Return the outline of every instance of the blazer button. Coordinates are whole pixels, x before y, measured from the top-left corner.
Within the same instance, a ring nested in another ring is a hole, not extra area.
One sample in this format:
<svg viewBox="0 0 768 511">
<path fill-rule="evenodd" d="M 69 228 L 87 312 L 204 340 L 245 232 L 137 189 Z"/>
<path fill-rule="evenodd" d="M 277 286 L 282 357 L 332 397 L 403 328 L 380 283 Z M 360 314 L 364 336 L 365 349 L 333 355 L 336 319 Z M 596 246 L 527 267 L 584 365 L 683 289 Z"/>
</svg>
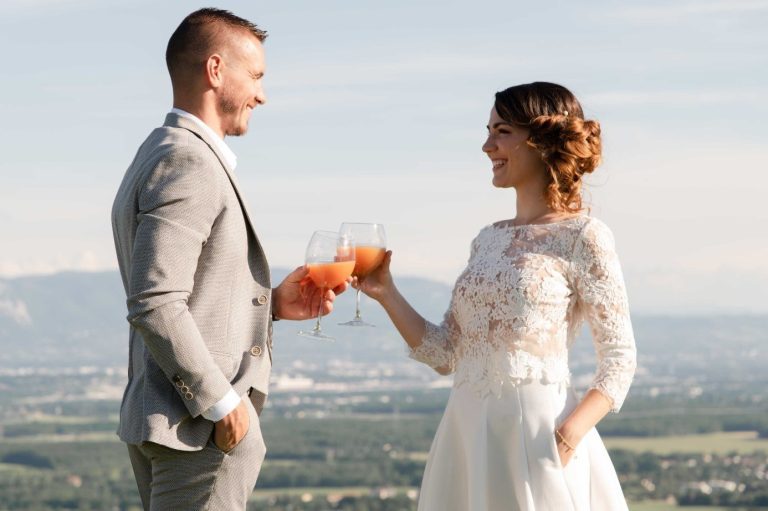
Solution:
<svg viewBox="0 0 768 511">
<path fill-rule="evenodd" d="M 187 391 L 185 394 L 185 398 L 188 400 L 194 399 L 193 398 L 194 396 L 192 392 L 191 391 Z"/>
<path fill-rule="evenodd" d="M 254 299 L 253 302 L 254 305 L 265 305 L 268 301 L 268 299 L 266 295 L 260 295 L 260 296 Z"/>
<path fill-rule="evenodd" d="M 176 382 L 176 386 L 179 388 L 181 388 L 185 386 L 183 380 L 179 380 L 177 381 Z"/>
<path fill-rule="evenodd" d="M 262 352 L 262 348 L 259 346 L 253 346 L 250 351 L 251 355 L 255 357 L 257 357 L 261 356 Z"/>
</svg>

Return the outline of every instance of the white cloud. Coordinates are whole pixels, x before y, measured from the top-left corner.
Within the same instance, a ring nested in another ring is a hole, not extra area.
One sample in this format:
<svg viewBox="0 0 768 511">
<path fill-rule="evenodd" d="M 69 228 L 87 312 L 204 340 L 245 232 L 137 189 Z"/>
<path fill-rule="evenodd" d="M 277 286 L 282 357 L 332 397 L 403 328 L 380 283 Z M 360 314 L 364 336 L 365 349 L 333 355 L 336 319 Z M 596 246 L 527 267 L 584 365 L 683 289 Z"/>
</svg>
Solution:
<svg viewBox="0 0 768 511">
<path fill-rule="evenodd" d="M 83 271 L 98 271 L 110 266 L 105 266 L 105 262 L 100 259 L 94 252 L 90 251 L 85 251 L 80 254 L 76 265 L 76 269 Z"/>
<path fill-rule="evenodd" d="M 41 8 L 56 8 L 77 6 L 93 4 L 97 4 L 101 3 L 93 0 L 4 0 L 0 12 L 6 15 L 15 14 L 22 12 L 39 10 Z"/>
<path fill-rule="evenodd" d="M 669 261 L 678 268 L 683 268 L 692 273 L 709 274 L 730 274 L 751 272 L 756 278 L 768 278 L 768 246 L 764 240 L 755 239 L 749 240 L 740 240 L 734 243 L 732 242 L 705 246 L 705 250 L 700 250 L 686 254 L 677 254 Z"/>
<path fill-rule="evenodd" d="M 764 98 L 765 92 L 749 89 L 743 90 L 722 90 L 643 91 L 607 91 L 584 95 L 583 103 L 593 108 L 606 107 L 647 105 L 662 106 L 692 106 L 704 104 L 718 104 L 758 102 Z"/>
<path fill-rule="evenodd" d="M 768 12 L 768 0 L 719 0 L 706 2 L 702 1 L 674 3 L 670 2 L 661 2 L 657 5 L 640 7 L 632 6 L 608 13 L 609 16 L 637 21 L 654 22 L 666 22 L 670 23 L 677 22 L 682 18 L 688 18 L 694 16 L 720 15 L 727 14 L 744 14 Z"/>
<path fill-rule="evenodd" d="M 115 256 L 107 255 L 98 255 L 92 251 L 81 251 L 69 255 L 61 254 L 46 256 L 39 255 L 21 260 L 12 260 L 8 259 L 0 260 L 0 278 L 12 278 L 30 275 L 47 275 L 65 271 L 103 271 L 117 268 Z"/>
<path fill-rule="evenodd" d="M 734 268 L 721 268 L 715 271 L 701 271 L 697 269 L 668 268 L 649 271 L 625 271 L 631 308 L 635 313 L 665 314 L 698 313 L 748 313 L 763 314 L 768 313 L 768 271 L 755 272 Z"/>
<path fill-rule="evenodd" d="M 40 260 L 31 262 L 27 261 L 22 262 L 9 260 L 2 260 L 0 263 L 0 277 L 7 278 L 12 278 L 27 275 L 36 275 L 51 274 L 64 269 L 52 262 Z"/>
<path fill-rule="evenodd" d="M 0 299 L 0 315 L 9 317 L 20 325 L 31 325 L 32 320 L 27 307 L 25 303 L 20 300 Z"/>
<path fill-rule="evenodd" d="M 314 228 L 334 228 L 342 220 L 381 221 L 387 225 L 398 275 L 413 274 L 451 283 L 466 262 L 469 242 L 484 223 L 514 215 L 514 193 L 490 188 L 489 171 L 479 152 L 492 91 L 507 83 L 542 77 L 570 84 L 578 91 L 598 91 L 579 98 L 604 124 L 607 169 L 599 170 L 593 194 L 598 215 L 613 227 L 628 274 L 642 276 L 637 294 L 647 305 L 669 297 L 669 287 L 680 287 L 679 303 L 667 302 L 673 308 L 737 303 L 716 289 L 739 284 L 746 290 L 729 292 L 748 305 L 750 274 L 762 278 L 768 259 L 768 242 L 747 224 L 768 221 L 760 192 L 765 187 L 762 106 L 764 92 L 758 88 L 766 37 L 760 27 L 768 8 L 768 0 L 657 1 L 641 3 L 573 4 L 580 17 L 558 19 L 544 29 L 532 21 L 545 15 L 546 7 L 527 10 L 514 30 L 496 30 L 508 18 L 501 14 L 488 25 L 473 23 L 480 10 L 432 13 L 399 2 L 380 10 L 401 9 L 425 16 L 423 36 L 418 35 L 418 16 L 404 20 L 403 33 L 412 35 L 400 41 L 391 31 L 366 33 L 364 26 L 378 10 L 361 7 L 355 16 L 308 4 L 312 17 L 303 9 L 264 5 L 260 15 L 287 23 L 269 44 L 268 106 L 253 122 L 251 137 L 232 143 L 243 164 L 239 172 L 271 264 L 278 266 L 300 265 L 308 236 Z M 154 35 L 138 41 L 103 40 L 101 56 L 118 55 L 131 42 L 130 55 L 150 55 L 152 62 L 136 57 L 128 67 L 104 65 L 95 83 L 128 108 L 96 108 L 82 114 L 80 88 L 95 87 L 76 66 L 54 81 L 29 58 L 19 68 L 24 83 L 51 83 L 53 101 L 73 108 L 53 117 L 74 120 L 66 130 L 27 130 L 31 135 L 16 137 L 4 164 L 0 201 L 3 230 L 0 276 L 116 268 L 108 219 L 111 199 L 149 121 L 161 120 L 168 94 L 159 43 L 179 19 L 178 7 L 162 4 L 154 21 L 168 19 L 165 29 L 142 17 L 135 3 L 98 3 L 93 0 L 8 0 L 0 2 L 0 26 L 19 26 L 16 38 L 25 42 L 18 19 L 24 16 L 48 30 L 70 25 L 72 37 L 59 40 L 68 55 L 93 46 L 91 26 L 113 18 L 116 6 Z M 76 147 L 83 134 L 84 119 L 118 118 L 128 123 L 97 122 L 105 136 L 88 151 L 59 153 L 58 146 Z M 23 124 L 40 99 L 21 89 L 6 110 Z M 586 64 L 561 51 L 566 40 L 572 53 L 599 56 Z M 330 23 L 345 32 L 331 38 L 316 30 Z M 30 38 L 25 48 L 48 48 L 48 41 Z M 447 177 L 445 169 L 452 164 L 467 170 Z M 644 22 L 663 25 L 651 34 Z M 751 124 L 733 122 L 737 112 Z M 595 10 L 607 11 L 604 18 L 594 19 Z"/>
<path fill-rule="evenodd" d="M 367 60 L 364 55 L 349 57 L 350 61 L 339 63 L 324 61 L 295 61 L 278 63 L 271 69 L 268 84 L 269 88 L 290 90 L 296 88 L 304 92 L 316 87 L 340 87 L 346 89 L 365 84 L 375 84 L 377 91 L 385 83 L 403 84 L 405 80 L 421 77 L 427 77 L 437 81 L 444 80 L 447 74 L 454 78 L 471 73 L 490 72 L 528 65 L 528 61 L 520 57 L 498 56 L 482 56 L 473 52 L 464 54 L 449 53 L 435 54 L 416 54 L 410 53 L 390 56 L 388 60 Z"/>
</svg>

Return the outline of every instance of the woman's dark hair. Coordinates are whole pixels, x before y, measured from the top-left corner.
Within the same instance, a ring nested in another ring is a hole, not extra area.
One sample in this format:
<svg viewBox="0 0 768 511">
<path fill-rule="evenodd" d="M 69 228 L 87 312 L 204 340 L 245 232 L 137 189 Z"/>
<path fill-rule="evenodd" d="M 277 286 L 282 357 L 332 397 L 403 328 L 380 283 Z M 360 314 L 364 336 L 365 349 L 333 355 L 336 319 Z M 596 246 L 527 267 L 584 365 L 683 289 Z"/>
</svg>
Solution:
<svg viewBox="0 0 768 511">
<path fill-rule="evenodd" d="M 495 109 L 499 116 L 507 122 L 529 130 L 528 145 L 538 151 L 547 169 L 548 179 L 545 197 L 549 206 L 556 211 L 575 213 L 582 210 L 581 188 L 583 175 L 594 171 L 601 161 L 601 128 L 597 121 L 585 120 L 582 108 L 575 96 L 563 86 L 546 82 L 535 82 L 511 87 L 495 94 Z"/>
</svg>

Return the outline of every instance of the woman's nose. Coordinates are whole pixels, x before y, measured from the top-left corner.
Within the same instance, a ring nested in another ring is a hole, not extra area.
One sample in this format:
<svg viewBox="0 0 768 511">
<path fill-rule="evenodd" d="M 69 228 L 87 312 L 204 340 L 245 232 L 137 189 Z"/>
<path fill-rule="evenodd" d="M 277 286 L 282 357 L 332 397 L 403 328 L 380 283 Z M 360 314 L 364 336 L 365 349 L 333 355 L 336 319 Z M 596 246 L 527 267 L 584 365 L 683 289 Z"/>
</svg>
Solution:
<svg viewBox="0 0 768 511">
<path fill-rule="evenodd" d="M 482 146 L 482 151 L 486 153 L 488 153 L 492 151 L 495 147 L 495 143 L 494 143 L 492 138 L 489 134 L 485 142 Z"/>
</svg>

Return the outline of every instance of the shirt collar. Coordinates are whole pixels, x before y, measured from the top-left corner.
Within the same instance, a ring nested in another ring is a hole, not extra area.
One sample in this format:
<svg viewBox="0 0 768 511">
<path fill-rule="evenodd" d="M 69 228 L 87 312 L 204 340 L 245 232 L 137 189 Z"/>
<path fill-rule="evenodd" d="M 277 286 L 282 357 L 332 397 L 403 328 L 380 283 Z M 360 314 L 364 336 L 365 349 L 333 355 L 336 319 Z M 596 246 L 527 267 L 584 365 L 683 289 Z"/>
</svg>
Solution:
<svg viewBox="0 0 768 511">
<path fill-rule="evenodd" d="M 172 108 L 171 113 L 178 115 L 193 122 L 201 128 L 210 138 L 215 143 L 216 147 L 221 153 L 231 170 L 235 170 L 237 163 L 237 157 L 233 151 L 228 146 L 222 138 L 211 128 L 195 115 L 178 108 Z"/>
</svg>

